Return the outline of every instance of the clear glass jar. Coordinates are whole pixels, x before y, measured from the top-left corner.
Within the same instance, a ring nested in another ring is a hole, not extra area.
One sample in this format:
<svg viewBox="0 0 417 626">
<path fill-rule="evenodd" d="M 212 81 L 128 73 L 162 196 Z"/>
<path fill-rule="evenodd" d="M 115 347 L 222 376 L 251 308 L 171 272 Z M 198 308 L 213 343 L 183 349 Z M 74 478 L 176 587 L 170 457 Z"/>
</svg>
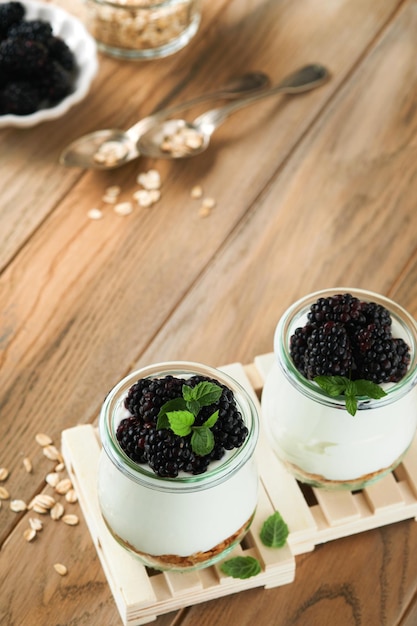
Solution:
<svg viewBox="0 0 417 626">
<path fill-rule="evenodd" d="M 86 0 L 87 10 L 87 21 L 89 29 L 96 40 L 98 47 L 104 52 L 117 57 L 128 59 L 150 59 L 168 56 L 186 46 L 198 30 L 201 18 L 201 0 Z"/>
<path fill-rule="evenodd" d="M 266 380 L 262 396 L 262 410 L 267 434 L 272 447 L 277 456 L 299 481 L 318 487 L 352 490 L 360 489 L 389 473 L 401 462 L 415 435 L 417 423 L 417 326 L 415 320 L 402 308 L 391 300 L 368 291 L 336 288 L 311 294 L 293 304 L 284 314 L 277 325 L 274 340 L 275 361 Z M 343 397 L 331 398 L 314 382 L 306 379 L 295 367 L 289 352 L 289 341 L 296 328 L 305 324 L 310 307 L 318 298 L 332 296 L 340 293 L 349 293 L 359 299 L 380 304 L 390 311 L 392 322 L 392 337 L 402 337 L 410 348 L 411 359 L 407 374 L 397 383 L 385 383 L 381 385 L 388 394 L 379 400 L 359 398 L 357 414 L 353 416 L 347 412 Z"/>
<path fill-rule="evenodd" d="M 106 398 L 100 414 L 99 429 L 103 447 L 99 462 L 98 495 L 103 517 L 110 531 L 120 544 L 138 556 L 145 565 L 158 569 L 185 571 L 206 567 L 221 559 L 241 541 L 249 528 L 257 505 L 258 475 L 253 454 L 258 440 L 259 418 L 254 404 L 242 386 L 229 376 L 218 370 L 199 364 L 187 362 L 172 362 L 153 365 L 132 373 L 115 386 Z M 141 378 L 159 378 L 169 375 L 185 379 L 196 374 L 216 379 L 231 390 L 249 433 L 241 447 L 226 453 L 220 461 L 212 462 L 205 473 L 197 475 L 181 474 L 176 478 L 161 478 L 146 465 L 136 464 L 124 453 L 116 438 L 117 425 L 126 414 L 124 400 L 130 387 Z"/>
</svg>

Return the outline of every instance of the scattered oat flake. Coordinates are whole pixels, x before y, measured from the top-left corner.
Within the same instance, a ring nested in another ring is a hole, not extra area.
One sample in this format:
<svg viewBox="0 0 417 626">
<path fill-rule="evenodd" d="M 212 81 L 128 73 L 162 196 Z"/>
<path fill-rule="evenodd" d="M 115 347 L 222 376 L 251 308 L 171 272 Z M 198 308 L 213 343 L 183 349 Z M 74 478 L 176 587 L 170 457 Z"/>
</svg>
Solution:
<svg viewBox="0 0 417 626">
<path fill-rule="evenodd" d="M 53 497 L 47 494 L 39 494 L 34 497 L 32 501 L 33 505 L 37 505 L 44 508 L 45 509 L 49 510 L 50 509 L 55 505 L 56 501 Z"/>
<path fill-rule="evenodd" d="M 211 208 L 203 206 L 202 206 L 199 211 L 199 214 L 201 218 L 208 217 L 211 213 Z"/>
<path fill-rule="evenodd" d="M 77 525 L 79 523 L 79 519 L 77 515 L 71 514 L 67 514 L 69 515 L 64 515 L 62 518 L 62 520 L 65 524 L 73 526 Z"/>
<path fill-rule="evenodd" d="M 23 465 L 27 473 L 31 473 L 33 468 L 30 458 L 26 457 L 24 458 L 23 459 Z"/>
<path fill-rule="evenodd" d="M 60 472 L 64 470 L 65 466 L 66 465 L 62 462 L 60 462 L 55 468 L 55 472 Z"/>
<path fill-rule="evenodd" d="M 137 182 L 141 185 L 147 190 L 155 190 L 161 188 L 161 178 L 159 172 L 154 169 L 148 170 L 150 171 L 140 173 L 137 178 Z"/>
<path fill-rule="evenodd" d="M 1 468 L 0 469 L 0 482 L 1 482 L 5 481 L 8 477 L 9 476 L 9 472 L 7 468 L 3 467 Z"/>
<path fill-rule="evenodd" d="M 51 445 L 53 441 L 52 440 L 47 434 L 42 433 L 38 433 L 35 437 L 36 442 L 42 447 L 46 446 Z"/>
<path fill-rule="evenodd" d="M 43 524 L 41 520 L 37 518 L 31 518 L 33 517 L 29 518 L 29 524 L 31 528 L 32 529 L 36 531 L 41 531 L 43 528 Z"/>
<path fill-rule="evenodd" d="M 120 195 L 121 190 L 120 186 L 114 185 L 109 187 L 105 189 L 105 195 L 110 197 L 111 196 L 116 197 Z"/>
<path fill-rule="evenodd" d="M 125 216 L 131 214 L 133 210 L 133 204 L 130 202 L 121 202 L 123 203 L 119 203 L 114 206 L 114 210 L 118 215 Z"/>
<path fill-rule="evenodd" d="M 43 449 L 43 453 L 49 460 L 62 461 L 62 456 L 58 449 L 53 445 L 46 445 Z"/>
<path fill-rule="evenodd" d="M 50 510 L 50 515 L 53 520 L 59 520 L 64 514 L 64 506 L 59 502 L 57 502 Z"/>
<path fill-rule="evenodd" d="M 0 500 L 8 500 L 10 497 L 10 495 L 7 489 L 3 487 L 0 487 Z"/>
<path fill-rule="evenodd" d="M 201 198 L 203 195 L 203 190 L 201 186 L 199 185 L 195 185 L 191 190 L 190 194 L 192 198 L 197 199 Z"/>
<path fill-rule="evenodd" d="M 94 220 L 98 220 L 102 218 L 103 217 L 103 213 L 100 209 L 96 208 L 93 208 L 88 211 L 87 215 L 90 219 Z"/>
<path fill-rule="evenodd" d="M 65 495 L 65 498 L 67 502 L 71 503 L 75 503 L 78 501 L 78 497 L 74 489 L 70 489 Z"/>
<path fill-rule="evenodd" d="M 35 532 L 37 531 L 32 528 L 29 528 L 25 530 L 23 534 L 24 537 L 27 542 L 30 542 L 35 539 L 37 533 Z"/>
<path fill-rule="evenodd" d="M 139 206 L 144 207 L 150 207 L 153 203 L 151 192 L 145 189 L 141 189 L 133 194 L 134 199 L 136 200 Z"/>
<path fill-rule="evenodd" d="M 64 576 L 68 573 L 66 566 L 60 563 L 57 563 L 53 566 L 55 570 L 59 575 Z"/>
<path fill-rule="evenodd" d="M 211 209 L 215 207 L 216 206 L 216 202 L 214 198 L 208 197 L 207 197 L 202 200 L 202 207 L 208 208 Z"/>
<path fill-rule="evenodd" d="M 14 512 L 21 512 L 27 510 L 27 505 L 23 500 L 15 499 L 10 502 L 10 509 Z"/>
<path fill-rule="evenodd" d="M 37 503 L 35 503 L 31 506 L 29 506 L 33 511 L 39 514 L 43 515 L 47 514 L 49 509 L 44 507 Z"/>
<path fill-rule="evenodd" d="M 55 487 L 55 491 L 60 494 L 63 495 L 67 493 L 72 487 L 72 484 L 70 479 L 68 478 L 64 478 L 57 483 Z"/>
<path fill-rule="evenodd" d="M 115 204 L 117 201 L 117 197 L 115 196 L 109 195 L 105 195 L 102 197 L 102 201 L 108 204 Z"/>
<path fill-rule="evenodd" d="M 58 483 L 60 480 L 59 474 L 56 472 L 51 472 L 53 473 L 48 473 L 45 478 L 45 480 L 51 487 L 55 487 Z"/>
</svg>

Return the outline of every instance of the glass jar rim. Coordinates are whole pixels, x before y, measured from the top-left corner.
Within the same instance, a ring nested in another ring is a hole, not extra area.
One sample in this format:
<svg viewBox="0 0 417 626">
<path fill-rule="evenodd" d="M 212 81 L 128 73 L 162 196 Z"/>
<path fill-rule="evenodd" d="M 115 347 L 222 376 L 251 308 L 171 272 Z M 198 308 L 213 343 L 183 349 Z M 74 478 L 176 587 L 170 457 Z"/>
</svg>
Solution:
<svg viewBox="0 0 417 626">
<path fill-rule="evenodd" d="M 191 361 L 170 361 L 153 364 L 134 371 L 125 377 L 109 392 L 104 401 L 99 415 L 99 430 L 102 446 L 108 457 L 119 470 L 131 479 L 139 483 L 161 491 L 190 492 L 212 487 L 229 478 L 245 463 L 251 458 L 257 443 L 259 432 L 259 418 L 254 402 L 245 388 L 235 379 L 223 371 Z M 193 475 L 186 475 L 170 478 L 161 477 L 156 474 L 145 463 L 143 466 L 136 463 L 127 456 L 118 443 L 116 437 L 115 411 L 122 403 L 129 388 L 138 380 L 145 377 L 156 378 L 167 375 L 186 377 L 197 375 L 203 375 L 217 380 L 228 387 L 233 393 L 238 409 L 242 415 L 249 432 L 243 444 L 238 448 L 234 449 L 224 462 L 220 461 L 212 468 L 201 474 Z"/>
<path fill-rule="evenodd" d="M 277 324 L 274 337 L 274 349 L 278 364 L 291 384 L 308 397 L 324 405 L 345 410 L 345 402 L 343 396 L 331 397 L 313 381 L 306 378 L 299 372 L 295 366 L 289 351 L 289 339 L 295 328 L 304 324 L 293 322 L 299 313 L 301 321 L 306 316 L 311 305 L 319 299 L 344 294 L 348 294 L 368 302 L 374 302 L 383 306 L 389 311 L 393 320 L 400 325 L 403 331 L 407 336 L 407 342 L 410 348 L 411 360 L 406 374 L 398 383 L 384 383 L 383 387 L 387 395 L 377 400 L 362 397 L 358 397 L 358 410 L 377 408 L 390 404 L 406 394 L 417 382 L 417 324 L 414 318 L 401 306 L 389 298 L 368 290 L 344 287 L 336 287 L 321 290 L 308 294 L 288 307 Z"/>
</svg>

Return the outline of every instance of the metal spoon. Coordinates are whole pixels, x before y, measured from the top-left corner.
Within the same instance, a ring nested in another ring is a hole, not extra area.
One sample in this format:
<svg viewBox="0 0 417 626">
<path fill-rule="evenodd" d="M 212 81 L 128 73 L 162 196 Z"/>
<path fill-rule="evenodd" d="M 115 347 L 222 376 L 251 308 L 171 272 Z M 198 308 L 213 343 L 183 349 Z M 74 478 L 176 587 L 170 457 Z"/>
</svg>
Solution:
<svg viewBox="0 0 417 626">
<path fill-rule="evenodd" d="M 115 129 L 104 129 L 85 135 L 71 143 L 62 153 L 59 160 L 62 165 L 79 167 L 87 169 L 110 169 L 118 167 L 140 156 L 137 146 L 138 139 L 144 131 L 160 121 L 198 104 L 212 99 L 229 98 L 234 98 L 259 91 L 270 85 L 270 79 L 264 72 L 250 72 L 233 79 L 216 91 L 198 96 L 188 101 L 159 111 L 141 120 L 126 131 Z"/>
<path fill-rule="evenodd" d="M 138 144 L 141 155 L 156 158 L 181 158 L 194 156 L 204 151 L 208 147 L 212 133 L 234 112 L 257 101 L 279 93 L 296 94 L 311 90 L 326 82 L 331 75 L 326 68 L 317 64 L 311 64 L 303 67 L 291 74 L 274 87 L 222 107 L 210 110 L 197 117 L 191 124 L 181 119 L 166 120 L 155 124 L 141 135 Z"/>
</svg>

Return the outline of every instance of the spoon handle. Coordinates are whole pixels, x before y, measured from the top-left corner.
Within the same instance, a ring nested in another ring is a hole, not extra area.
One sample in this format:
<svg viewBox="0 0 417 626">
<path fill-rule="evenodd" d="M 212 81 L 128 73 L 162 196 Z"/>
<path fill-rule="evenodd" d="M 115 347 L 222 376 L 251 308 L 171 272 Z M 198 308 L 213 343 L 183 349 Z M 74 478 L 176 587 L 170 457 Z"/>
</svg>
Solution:
<svg viewBox="0 0 417 626">
<path fill-rule="evenodd" d="M 324 66 L 317 64 L 311 64 L 303 67 L 286 77 L 278 84 L 271 88 L 218 108 L 212 109 L 202 114 L 194 120 L 193 125 L 200 127 L 204 133 L 210 134 L 233 113 L 238 110 L 251 104 L 270 96 L 280 93 L 296 94 L 311 90 L 326 82 L 330 78 L 330 73 Z"/>
<path fill-rule="evenodd" d="M 127 130 L 126 133 L 136 140 L 139 139 L 140 135 L 156 122 L 170 117 L 180 112 L 203 102 L 215 99 L 224 98 L 235 98 L 259 92 L 270 85 L 270 80 L 268 75 L 263 72 L 257 71 L 253 71 L 232 79 L 222 87 L 212 92 L 199 95 L 192 99 L 158 111 L 142 119 Z"/>
</svg>

